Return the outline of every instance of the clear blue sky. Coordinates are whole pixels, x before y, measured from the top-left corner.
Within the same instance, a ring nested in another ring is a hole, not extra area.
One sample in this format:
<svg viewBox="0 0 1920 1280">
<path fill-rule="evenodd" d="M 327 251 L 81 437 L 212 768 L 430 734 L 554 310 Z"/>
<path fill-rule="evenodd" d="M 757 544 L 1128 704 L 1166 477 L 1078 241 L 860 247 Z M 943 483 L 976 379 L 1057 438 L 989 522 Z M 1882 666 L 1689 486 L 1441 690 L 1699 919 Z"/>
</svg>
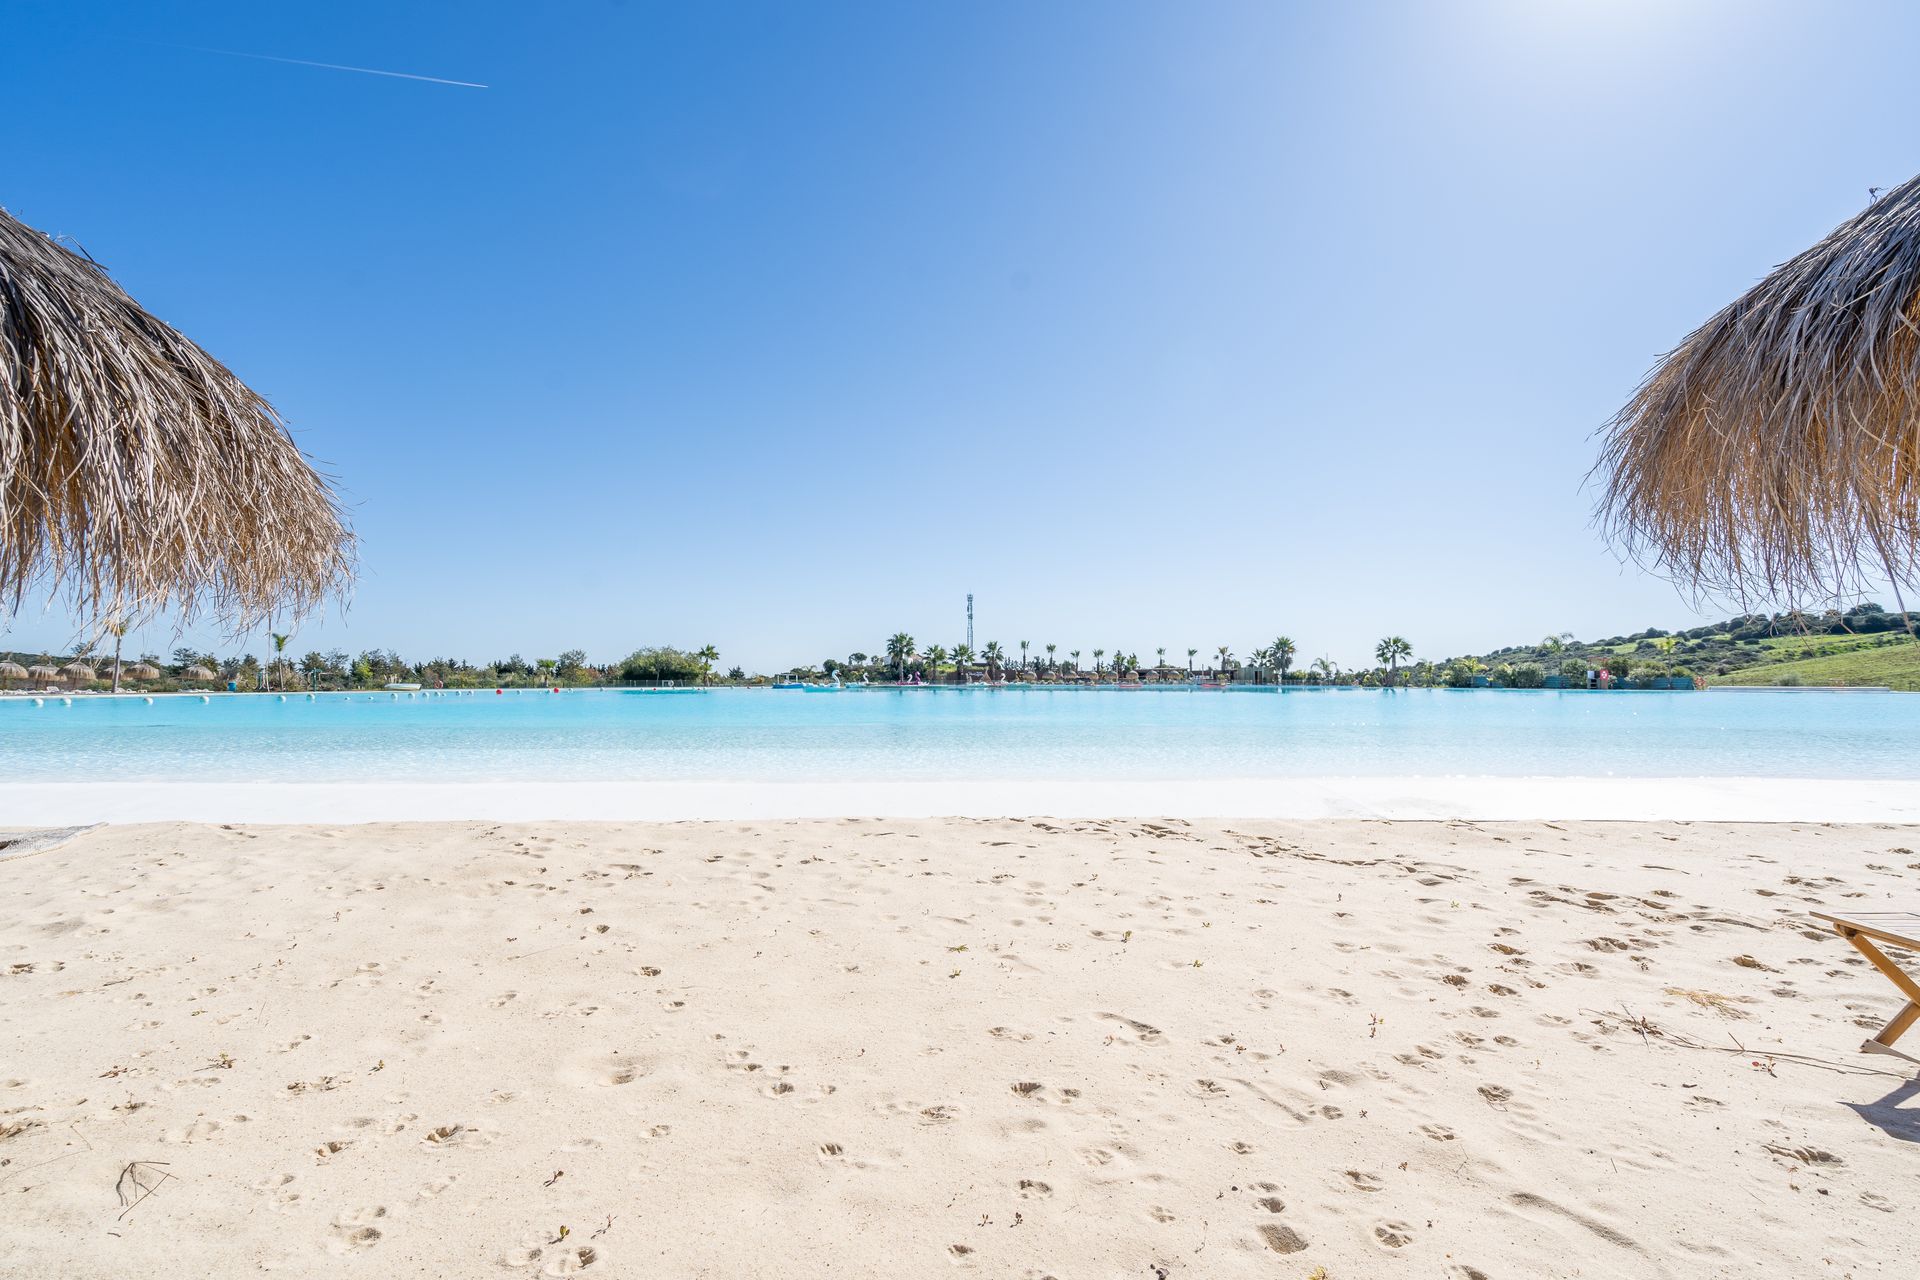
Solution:
<svg viewBox="0 0 1920 1280">
<path fill-rule="evenodd" d="M 348 613 L 307 625 L 293 645 L 489 657 L 711 642 L 750 670 L 876 649 L 894 629 L 952 646 L 969 589 L 979 598 L 980 638 L 1114 649 L 1252 647 L 1280 633 L 1353 666 L 1390 630 L 1432 657 L 1568 630 L 1588 637 L 1693 618 L 1673 588 L 1616 562 L 1590 528 L 1592 436 L 1661 351 L 1766 271 L 1920 166 L 1910 83 L 1920 18 L 1903 6 L 1636 2 L 818 5 L 224 3 L 13 5 L 0 57 L 13 113 L 0 204 L 86 247 L 145 305 L 198 340 L 271 398 L 341 486 L 362 542 L 363 574 Z M 484 82 L 483 90 L 196 52 L 182 44 Z M 0 647 L 61 647 L 75 623 L 28 605 Z M 171 629 L 156 624 L 128 644 L 165 652 Z"/>
</svg>

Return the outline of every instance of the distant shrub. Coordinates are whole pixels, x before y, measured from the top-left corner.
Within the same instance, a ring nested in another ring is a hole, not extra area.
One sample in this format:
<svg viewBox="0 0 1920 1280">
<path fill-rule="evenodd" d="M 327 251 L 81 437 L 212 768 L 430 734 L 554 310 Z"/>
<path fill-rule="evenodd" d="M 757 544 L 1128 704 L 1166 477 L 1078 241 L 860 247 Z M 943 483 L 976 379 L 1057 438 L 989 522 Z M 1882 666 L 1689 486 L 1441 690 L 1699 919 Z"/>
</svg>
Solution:
<svg viewBox="0 0 1920 1280">
<path fill-rule="evenodd" d="M 640 681 L 669 680 L 690 682 L 698 679 L 701 673 L 701 663 L 694 654 L 667 647 L 639 649 L 621 662 L 619 672 L 622 679 Z"/>
<path fill-rule="evenodd" d="M 1536 689 L 1544 687 L 1545 671 L 1539 663 L 1525 662 L 1511 667 L 1508 672 L 1507 683 L 1509 687 L 1520 689 Z"/>
<path fill-rule="evenodd" d="M 1637 662 L 1624 655 L 1619 655 L 1609 659 L 1608 668 L 1615 679 L 1626 679 L 1630 673 L 1637 669 Z"/>
<path fill-rule="evenodd" d="M 1796 673 L 1789 673 L 1779 677 L 1774 683 L 1780 687 L 1799 687 L 1802 683 L 1802 678 Z"/>
<path fill-rule="evenodd" d="M 1445 668 L 1444 679 L 1447 687 L 1460 688 L 1471 687 L 1473 682 L 1473 672 L 1463 663 L 1451 663 Z"/>
<path fill-rule="evenodd" d="M 1578 682 L 1584 683 L 1589 664 L 1586 659 L 1569 657 L 1563 660 L 1561 664 L 1560 673 L 1564 678 Z"/>
</svg>

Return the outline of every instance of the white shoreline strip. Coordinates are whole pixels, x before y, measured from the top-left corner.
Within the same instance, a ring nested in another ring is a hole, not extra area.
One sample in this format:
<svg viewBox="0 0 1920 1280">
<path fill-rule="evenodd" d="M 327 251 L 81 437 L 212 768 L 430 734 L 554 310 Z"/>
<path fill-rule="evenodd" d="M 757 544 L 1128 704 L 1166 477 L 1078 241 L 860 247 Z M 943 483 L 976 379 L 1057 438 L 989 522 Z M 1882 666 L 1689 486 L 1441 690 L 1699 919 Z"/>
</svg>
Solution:
<svg viewBox="0 0 1920 1280">
<path fill-rule="evenodd" d="M 1064 816 L 1305 819 L 1336 818 L 1515 820 L 1649 820 L 1920 823 L 1920 780 L 1877 781 L 1762 778 L 1673 778 L 1333 777 L 1218 781 L 855 781 L 828 783 L 685 782 L 391 783 L 110 783 L 0 784 L 0 824 L 17 827 L 164 821 L 331 824 L 396 821 L 658 820 L 662 821 L 858 817 L 991 817 Z"/>
</svg>

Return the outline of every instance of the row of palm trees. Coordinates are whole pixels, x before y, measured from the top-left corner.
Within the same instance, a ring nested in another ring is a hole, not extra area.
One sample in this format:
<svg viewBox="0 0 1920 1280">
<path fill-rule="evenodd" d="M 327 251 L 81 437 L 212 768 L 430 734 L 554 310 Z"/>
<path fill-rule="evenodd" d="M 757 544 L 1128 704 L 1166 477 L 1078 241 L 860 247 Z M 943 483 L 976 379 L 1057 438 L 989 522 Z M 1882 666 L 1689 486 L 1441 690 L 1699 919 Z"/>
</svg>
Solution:
<svg viewBox="0 0 1920 1280">
<path fill-rule="evenodd" d="M 904 681 L 916 667 L 931 675 L 950 663 L 962 674 L 977 663 L 984 664 L 989 681 L 1000 680 L 1008 669 L 1008 655 L 999 642 L 989 642 L 977 653 L 965 642 L 950 649 L 936 643 L 922 650 L 912 635 L 900 631 L 889 637 L 885 647 L 885 667 L 895 680 Z M 1055 675 L 1065 671 L 1082 672 L 1082 649 L 1068 650 L 1065 663 L 1058 659 L 1058 644 L 1043 644 L 1044 659 L 1033 661 L 1031 641 L 1018 641 L 1018 672 Z M 1250 653 L 1250 662 L 1257 671 L 1274 674 L 1284 683 L 1296 662 L 1297 646 L 1291 638 L 1283 635 Z M 1091 650 L 1094 674 L 1137 675 L 1142 669 L 1140 658 L 1114 647 L 1112 664 L 1107 663 L 1108 648 L 1096 647 Z M 1374 657 L 1388 669 L 1389 679 L 1397 678 L 1399 664 L 1413 657 L 1412 646 L 1401 636 L 1388 636 L 1377 644 Z M 1230 645 L 1220 645 L 1214 651 L 1215 671 L 1223 673 L 1240 668 Z M 1324 656 L 1310 664 L 1315 674 L 1326 680 L 1338 679 L 1340 666 Z M 1166 647 L 1155 648 L 1156 663 L 1151 670 L 1160 674 L 1179 669 L 1168 667 Z M 1193 677 L 1199 648 L 1186 649 L 1186 673 Z M 852 666 L 865 666 L 869 657 L 864 653 L 849 655 Z"/>
</svg>

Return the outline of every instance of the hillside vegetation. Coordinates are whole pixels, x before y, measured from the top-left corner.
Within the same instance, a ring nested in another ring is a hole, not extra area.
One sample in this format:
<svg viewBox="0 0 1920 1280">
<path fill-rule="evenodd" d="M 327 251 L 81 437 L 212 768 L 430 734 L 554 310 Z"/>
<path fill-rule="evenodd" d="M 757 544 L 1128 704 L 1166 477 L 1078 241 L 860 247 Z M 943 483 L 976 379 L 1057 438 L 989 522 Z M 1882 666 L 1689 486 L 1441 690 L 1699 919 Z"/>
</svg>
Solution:
<svg viewBox="0 0 1920 1280">
<path fill-rule="evenodd" d="M 1868 603 L 1844 612 L 1749 615 L 1676 633 L 1655 629 L 1583 643 L 1566 636 L 1496 651 L 1483 658 L 1488 667 L 1536 662 L 1549 666 L 1566 654 L 1617 670 L 1622 664 L 1635 671 L 1662 670 L 1703 677 L 1712 685 L 1765 686 L 1880 686 L 1920 692 L 1920 645 L 1908 631 L 1909 619 L 1920 626 L 1920 615 L 1893 613 Z"/>
</svg>

